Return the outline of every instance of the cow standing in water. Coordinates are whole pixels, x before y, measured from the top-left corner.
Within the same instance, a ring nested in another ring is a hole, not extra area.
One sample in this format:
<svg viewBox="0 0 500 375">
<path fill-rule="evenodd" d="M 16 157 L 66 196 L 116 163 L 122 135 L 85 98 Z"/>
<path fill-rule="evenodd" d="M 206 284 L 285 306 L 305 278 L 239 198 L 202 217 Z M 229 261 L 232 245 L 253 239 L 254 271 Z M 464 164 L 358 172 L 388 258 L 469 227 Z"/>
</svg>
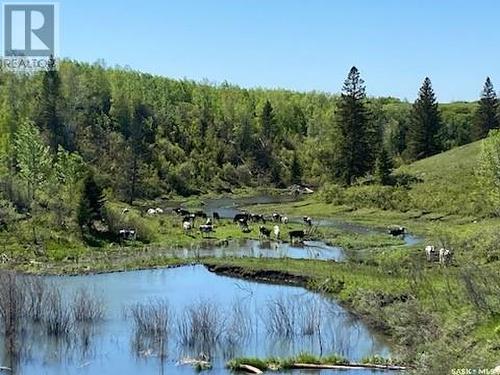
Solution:
<svg viewBox="0 0 500 375">
<path fill-rule="evenodd" d="M 294 239 L 299 239 L 301 243 L 302 242 L 303 242 L 305 235 L 305 234 L 304 230 L 295 230 L 289 232 L 290 243 L 294 244 Z"/>
<path fill-rule="evenodd" d="M 277 241 L 280 240 L 280 229 L 278 225 L 275 225 L 273 229 L 273 231 L 275 238 Z"/>
<path fill-rule="evenodd" d="M 264 227 L 265 226 L 260 226 L 259 229 L 259 236 L 262 237 L 266 237 L 268 239 L 270 238 L 271 230 Z"/>
</svg>

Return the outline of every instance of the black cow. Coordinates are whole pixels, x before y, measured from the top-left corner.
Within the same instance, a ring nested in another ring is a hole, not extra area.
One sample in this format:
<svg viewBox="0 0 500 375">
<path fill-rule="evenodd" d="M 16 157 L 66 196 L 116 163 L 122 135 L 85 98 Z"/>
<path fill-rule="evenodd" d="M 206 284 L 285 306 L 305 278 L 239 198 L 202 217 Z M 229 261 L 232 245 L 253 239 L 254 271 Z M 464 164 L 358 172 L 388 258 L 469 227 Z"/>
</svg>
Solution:
<svg viewBox="0 0 500 375">
<path fill-rule="evenodd" d="M 305 236 L 305 232 L 302 230 L 295 230 L 289 232 L 290 241 L 292 244 L 294 239 L 300 239 L 302 242 Z"/>
<path fill-rule="evenodd" d="M 189 214 L 185 216 L 184 216 L 182 220 L 182 222 L 192 222 L 190 223 L 194 222 L 195 218 L 195 215 L 193 214 Z"/>
<path fill-rule="evenodd" d="M 280 222 L 281 220 L 281 215 L 278 213 L 273 213 L 272 216 L 273 221 L 276 222 Z"/>
<path fill-rule="evenodd" d="M 182 216 L 186 216 L 190 215 L 190 212 L 186 210 L 179 207 L 180 208 L 177 208 L 173 209 L 173 213 L 174 211 L 177 215 Z"/>
<path fill-rule="evenodd" d="M 234 223 L 238 223 L 242 220 L 244 220 L 246 223 L 249 219 L 249 217 L 248 213 L 239 213 L 234 216 L 233 221 Z"/>
<path fill-rule="evenodd" d="M 308 225 L 308 226 L 312 226 L 312 221 L 311 217 L 307 216 L 304 216 L 303 219 L 304 223 Z"/>
<path fill-rule="evenodd" d="M 267 238 L 270 238 L 271 230 L 264 227 L 265 226 L 260 226 L 259 229 L 259 233 L 261 237 L 263 236 Z"/>
<path fill-rule="evenodd" d="M 203 234 L 208 234 L 213 231 L 213 226 L 210 224 L 203 224 L 199 226 L 199 229 L 202 235 L 203 236 L 205 235 Z"/>
<path fill-rule="evenodd" d="M 218 221 L 220 220 L 220 216 L 218 212 L 213 212 L 212 215 L 213 219 Z"/>
<path fill-rule="evenodd" d="M 404 236 L 405 232 L 406 232 L 406 228 L 401 226 L 397 227 L 392 227 L 388 228 L 388 234 L 392 235 L 393 236 Z"/>
</svg>

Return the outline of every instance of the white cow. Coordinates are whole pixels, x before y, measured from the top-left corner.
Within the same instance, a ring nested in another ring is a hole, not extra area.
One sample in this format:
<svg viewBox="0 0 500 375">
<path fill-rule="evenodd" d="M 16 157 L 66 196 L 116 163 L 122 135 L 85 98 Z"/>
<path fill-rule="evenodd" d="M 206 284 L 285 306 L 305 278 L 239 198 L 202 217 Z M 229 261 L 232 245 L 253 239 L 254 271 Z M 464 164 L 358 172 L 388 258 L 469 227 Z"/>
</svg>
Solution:
<svg viewBox="0 0 500 375">
<path fill-rule="evenodd" d="M 275 225 L 273 228 L 273 232 L 275 236 L 275 239 L 278 240 L 280 239 L 280 229 L 278 225 Z"/>
<path fill-rule="evenodd" d="M 149 208 L 147 211 L 147 215 L 152 215 L 150 216 L 156 215 L 157 212 L 156 209 L 152 208 Z"/>
<path fill-rule="evenodd" d="M 439 251 L 439 263 L 444 266 L 450 264 L 452 259 L 452 254 L 453 256 L 452 250 L 450 249 L 441 248 Z"/>
<path fill-rule="evenodd" d="M 163 214 L 164 212 L 164 210 L 160 208 L 156 208 L 155 210 L 157 214 Z"/>
<path fill-rule="evenodd" d="M 190 221 L 186 221 L 184 222 L 183 223 L 183 230 L 186 231 L 186 232 L 191 230 L 192 228 L 192 223 Z"/>
<path fill-rule="evenodd" d="M 287 223 L 288 225 L 289 220 L 287 216 L 283 216 L 281 219 L 281 222 L 286 225 Z"/>
<path fill-rule="evenodd" d="M 427 245 L 425 248 L 425 252 L 426 256 L 428 262 L 431 262 L 435 260 L 437 255 L 435 247 L 431 245 Z"/>
</svg>

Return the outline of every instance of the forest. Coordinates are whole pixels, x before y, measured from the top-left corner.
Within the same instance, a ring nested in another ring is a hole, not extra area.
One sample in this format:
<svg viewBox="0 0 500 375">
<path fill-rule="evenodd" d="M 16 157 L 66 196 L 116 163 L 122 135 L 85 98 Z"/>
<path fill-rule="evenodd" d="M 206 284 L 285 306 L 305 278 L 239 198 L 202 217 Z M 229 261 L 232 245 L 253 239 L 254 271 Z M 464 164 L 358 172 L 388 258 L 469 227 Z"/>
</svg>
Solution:
<svg viewBox="0 0 500 375">
<path fill-rule="evenodd" d="M 221 84 L 170 79 L 121 68 L 110 68 L 101 63 L 89 64 L 66 60 L 50 60 L 47 70 L 31 74 L 22 74 L 5 71 L 0 72 L 0 169 L 2 220 L 5 226 L 19 213 L 50 212 L 56 225 L 65 226 L 78 223 L 81 228 L 101 217 L 104 200 L 131 203 L 163 197 L 196 195 L 209 192 L 224 193 L 238 187 L 274 186 L 281 189 L 297 183 L 318 187 L 330 182 L 339 185 L 397 185 L 405 182 L 389 178 L 393 168 L 484 137 L 498 125 L 496 94 L 488 77 L 479 102 L 438 104 L 430 78 L 425 78 L 419 90 L 416 83 L 417 100 L 413 103 L 393 98 L 377 98 L 367 95 L 365 84 L 357 67 L 351 68 L 339 95 L 317 92 L 304 93 L 278 89 L 244 89 L 225 82 Z"/>
</svg>

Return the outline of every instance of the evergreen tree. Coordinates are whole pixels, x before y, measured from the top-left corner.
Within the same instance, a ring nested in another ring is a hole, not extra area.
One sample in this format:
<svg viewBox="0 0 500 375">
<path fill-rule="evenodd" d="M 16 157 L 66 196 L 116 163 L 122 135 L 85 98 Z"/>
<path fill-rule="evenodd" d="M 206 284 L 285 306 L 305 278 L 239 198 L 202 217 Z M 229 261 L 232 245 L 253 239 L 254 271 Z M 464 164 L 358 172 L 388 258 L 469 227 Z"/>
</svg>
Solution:
<svg viewBox="0 0 500 375">
<path fill-rule="evenodd" d="M 439 136 L 441 125 L 441 116 L 430 79 L 426 77 L 419 92 L 419 96 L 413 105 L 411 119 L 407 135 L 407 156 L 412 160 L 416 160 L 433 155 L 441 151 L 441 146 Z"/>
<path fill-rule="evenodd" d="M 274 115 L 273 108 L 269 100 L 267 100 L 264 105 L 261 116 L 261 126 L 262 136 L 266 139 L 272 142 L 274 141 L 273 137 L 275 136 L 275 119 Z"/>
<path fill-rule="evenodd" d="M 376 182 L 382 185 L 386 185 L 390 184 L 390 175 L 392 171 L 393 166 L 392 161 L 385 147 L 382 147 L 375 164 L 375 170 L 374 175 Z"/>
<path fill-rule="evenodd" d="M 103 216 L 103 209 L 105 202 L 105 197 L 102 189 L 96 182 L 93 174 L 89 174 L 85 179 L 82 194 L 80 200 L 78 211 L 78 220 L 80 227 L 84 227 L 91 228 L 94 221 L 102 220 Z"/>
<path fill-rule="evenodd" d="M 290 169 L 291 177 L 291 183 L 294 184 L 300 184 L 302 179 L 302 168 L 301 166 L 296 152 L 294 152 L 292 161 Z"/>
<path fill-rule="evenodd" d="M 495 129 L 499 128 L 498 109 L 498 100 L 492 83 L 489 77 L 487 77 L 483 88 L 479 105 L 474 115 L 473 124 L 473 135 L 475 140 L 485 138 L 491 129 Z"/>
<path fill-rule="evenodd" d="M 364 82 L 360 77 L 360 73 L 356 67 L 352 67 L 344 83 L 336 114 L 338 129 L 337 147 L 338 157 L 336 161 L 336 169 L 335 173 L 340 182 L 344 184 L 351 184 L 358 177 L 362 176 L 370 170 L 371 166 L 372 155 L 370 154 L 371 148 L 369 144 L 369 133 L 368 112 L 365 102 L 366 98 Z"/>
<path fill-rule="evenodd" d="M 42 91 L 40 99 L 39 118 L 38 124 L 42 130 L 48 132 L 48 137 L 51 150 L 55 154 L 58 150 L 58 146 L 62 145 L 64 149 L 69 149 L 70 144 L 68 135 L 65 132 L 64 125 L 61 116 L 61 109 L 62 97 L 60 91 L 61 81 L 56 66 L 55 59 L 51 56 L 48 62 L 47 69 L 43 74 Z"/>
</svg>

